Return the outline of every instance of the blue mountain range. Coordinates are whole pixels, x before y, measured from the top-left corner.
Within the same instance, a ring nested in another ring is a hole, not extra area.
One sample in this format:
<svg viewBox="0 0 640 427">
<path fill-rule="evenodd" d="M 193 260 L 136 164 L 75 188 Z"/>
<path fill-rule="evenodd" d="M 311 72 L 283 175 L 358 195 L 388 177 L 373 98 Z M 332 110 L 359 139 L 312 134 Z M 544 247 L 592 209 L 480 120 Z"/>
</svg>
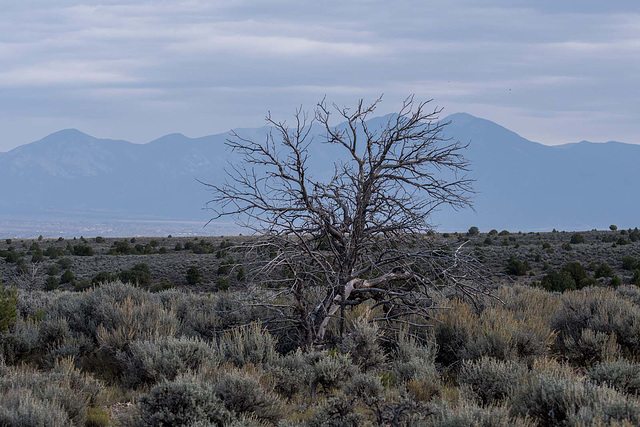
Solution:
<svg viewBox="0 0 640 427">
<path fill-rule="evenodd" d="M 170 134 L 145 144 L 136 144 L 121 140 L 98 139 L 74 129 L 67 129 L 52 134 L 40 140 L 0 154 L 0 215 L 46 219 L 73 218 L 112 220 L 122 219 L 207 221 L 212 214 L 203 209 L 211 195 L 199 181 L 219 184 L 225 177 L 224 168 L 238 159 L 225 147 L 229 132 L 192 139 L 180 134 Z M 566 230 L 602 229 L 612 224 L 627 228 L 640 225 L 640 199 L 637 188 L 640 183 L 640 145 L 615 142 L 600 143 L 582 142 L 557 146 L 548 146 L 530 141 L 495 123 L 463 113 L 447 116 L 446 136 L 470 144 L 464 155 L 472 163 L 469 177 L 475 180 L 474 210 L 456 212 L 444 209 L 429 218 L 439 231 L 465 230 L 474 225 L 486 232 L 491 229 L 521 231 L 561 229 Z M 323 143 L 311 144 L 311 166 L 314 173 L 332 173 L 336 152 Z M 269 127 L 236 130 L 245 138 L 266 138 Z M 371 126 L 386 121 L 386 117 L 372 119 Z"/>
</svg>

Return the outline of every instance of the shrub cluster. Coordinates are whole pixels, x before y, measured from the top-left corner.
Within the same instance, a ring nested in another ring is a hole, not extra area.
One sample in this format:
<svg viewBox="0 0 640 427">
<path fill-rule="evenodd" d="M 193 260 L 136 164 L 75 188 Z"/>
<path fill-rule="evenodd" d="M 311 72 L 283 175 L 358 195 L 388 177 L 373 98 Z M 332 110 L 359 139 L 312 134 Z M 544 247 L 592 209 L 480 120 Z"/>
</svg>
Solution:
<svg viewBox="0 0 640 427">
<path fill-rule="evenodd" d="M 304 348 L 296 324 L 269 323 L 268 312 L 256 305 L 244 305 L 244 301 L 257 300 L 260 292 L 278 292 L 267 289 L 208 294 L 169 290 L 152 293 L 135 285 L 121 283 L 105 272 L 95 279 L 100 285 L 81 292 L 0 291 L 0 315 L 9 320 L 0 332 L 0 425 L 16 425 L 18 419 L 34 425 L 96 425 L 109 423 L 122 425 L 317 426 L 342 425 L 639 425 L 640 364 L 640 291 L 636 286 L 592 287 L 558 293 L 525 286 L 508 286 L 495 291 L 500 301 L 488 299 L 477 305 L 455 298 L 439 301 L 452 309 L 438 312 L 431 328 L 403 325 L 393 332 L 374 322 L 382 310 L 373 303 L 350 311 L 342 337 L 336 332 L 324 347 Z M 568 262 L 561 271 L 576 282 L 588 275 L 582 265 Z M 102 408 L 113 404 L 114 400 L 132 403 L 112 413 Z"/>
</svg>

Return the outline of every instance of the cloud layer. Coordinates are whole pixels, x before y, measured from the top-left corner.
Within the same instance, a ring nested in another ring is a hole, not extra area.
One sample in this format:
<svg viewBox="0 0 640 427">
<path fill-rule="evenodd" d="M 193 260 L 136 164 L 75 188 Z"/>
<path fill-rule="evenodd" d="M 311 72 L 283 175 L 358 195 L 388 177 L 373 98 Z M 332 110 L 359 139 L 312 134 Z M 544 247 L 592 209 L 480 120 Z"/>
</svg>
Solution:
<svg viewBox="0 0 640 427">
<path fill-rule="evenodd" d="M 260 126 L 268 109 L 277 118 L 287 118 L 299 104 L 310 108 L 326 94 L 329 101 L 347 105 L 362 97 L 369 99 L 386 94 L 380 113 L 391 112 L 405 96 L 414 92 L 419 99 L 432 98 L 449 113 L 464 111 L 496 121 L 531 139 L 553 144 L 583 139 L 640 142 L 640 81 L 640 8 L 627 1 L 483 1 L 459 0 L 423 2 L 407 1 L 387 2 L 363 0 L 310 2 L 280 1 L 103 1 L 38 0 L 15 2 L 0 0 L 0 138 L 0 152 L 70 126 L 101 137 L 121 138 L 143 142 L 167 133 L 180 132 L 193 136 L 215 133 L 234 127 Z"/>
</svg>

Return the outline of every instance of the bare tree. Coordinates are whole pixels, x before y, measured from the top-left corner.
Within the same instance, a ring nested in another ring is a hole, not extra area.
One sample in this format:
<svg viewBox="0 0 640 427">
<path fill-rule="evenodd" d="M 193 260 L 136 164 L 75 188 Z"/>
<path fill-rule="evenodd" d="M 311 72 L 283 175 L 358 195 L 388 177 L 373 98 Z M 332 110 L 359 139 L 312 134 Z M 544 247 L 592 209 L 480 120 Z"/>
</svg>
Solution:
<svg viewBox="0 0 640 427">
<path fill-rule="evenodd" d="M 369 104 L 360 100 L 355 108 L 329 107 L 324 100 L 318 104 L 313 117 L 301 109 L 296 111 L 292 125 L 266 117 L 272 132 L 262 141 L 248 139 L 234 132 L 227 143 L 244 161 L 227 169 L 227 180 L 220 184 L 207 184 L 215 195 L 208 205 L 215 213 L 214 219 L 230 215 L 257 234 L 245 252 L 251 254 L 254 283 L 269 281 L 276 290 L 254 293 L 253 304 L 267 309 L 271 315 L 263 321 L 292 325 L 301 333 L 300 341 L 308 346 L 325 341 L 332 318 L 337 333 L 343 334 L 346 311 L 366 301 L 377 314 L 373 319 L 384 329 L 396 330 L 405 326 L 422 327 L 440 306 L 436 294 L 444 289 L 454 289 L 464 295 L 473 296 L 479 292 L 477 266 L 462 245 L 452 249 L 435 245 L 428 216 L 438 207 L 447 205 L 457 209 L 469 207 L 472 181 L 465 176 L 469 165 L 462 153 L 468 145 L 442 137 L 442 131 L 447 124 L 439 121 L 440 109 L 429 109 L 429 102 L 415 102 L 413 96 L 406 99 L 398 112 L 376 126 L 370 120 L 381 99 Z M 339 148 L 342 154 L 334 163 L 332 176 L 324 180 L 315 177 L 310 168 L 309 147 L 317 142 L 319 128 L 323 143 Z M 329 122 L 343 121 L 338 127 Z"/>
</svg>

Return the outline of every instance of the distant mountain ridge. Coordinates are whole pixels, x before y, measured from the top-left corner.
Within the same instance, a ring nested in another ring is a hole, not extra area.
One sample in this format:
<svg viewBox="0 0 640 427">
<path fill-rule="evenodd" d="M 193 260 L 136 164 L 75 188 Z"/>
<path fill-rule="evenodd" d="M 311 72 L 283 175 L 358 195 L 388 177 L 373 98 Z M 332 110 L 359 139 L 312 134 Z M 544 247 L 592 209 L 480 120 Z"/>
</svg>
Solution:
<svg viewBox="0 0 640 427">
<path fill-rule="evenodd" d="M 74 129 L 66 129 L 52 134 L 40 140 L 0 154 L 0 203 L 0 215 L 36 216 L 42 219 L 73 216 L 116 220 L 124 218 L 193 220 L 205 222 L 210 214 L 202 209 L 210 195 L 200 181 L 214 183 L 224 180 L 224 167 L 235 158 L 225 145 L 228 132 L 191 139 L 178 133 L 163 136 L 143 145 L 121 140 L 99 139 Z M 639 226 L 640 199 L 636 196 L 640 175 L 640 146 L 616 142 L 592 143 L 584 141 L 556 146 L 548 146 L 530 141 L 495 123 L 462 112 L 442 119 L 449 122 L 444 135 L 470 144 L 464 155 L 471 161 L 470 177 L 475 179 L 474 211 L 453 212 L 446 210 L 437 213 L 430 219 L 442 231 L 465 230 L 473 224 L 486 231 L 492 228 L 520 230 L 580 229 L 603 228 L 613 223 L 621 227 Z M 312 144 L 311 167 L 316 174 L 331 173 L 336 151 L 324 144 Z M 269 127 L 238 129 L 245 138 L 265 138 Z M 372 127 L 385 123 L 389 116 L 371 119 Z"/>
</svg>

